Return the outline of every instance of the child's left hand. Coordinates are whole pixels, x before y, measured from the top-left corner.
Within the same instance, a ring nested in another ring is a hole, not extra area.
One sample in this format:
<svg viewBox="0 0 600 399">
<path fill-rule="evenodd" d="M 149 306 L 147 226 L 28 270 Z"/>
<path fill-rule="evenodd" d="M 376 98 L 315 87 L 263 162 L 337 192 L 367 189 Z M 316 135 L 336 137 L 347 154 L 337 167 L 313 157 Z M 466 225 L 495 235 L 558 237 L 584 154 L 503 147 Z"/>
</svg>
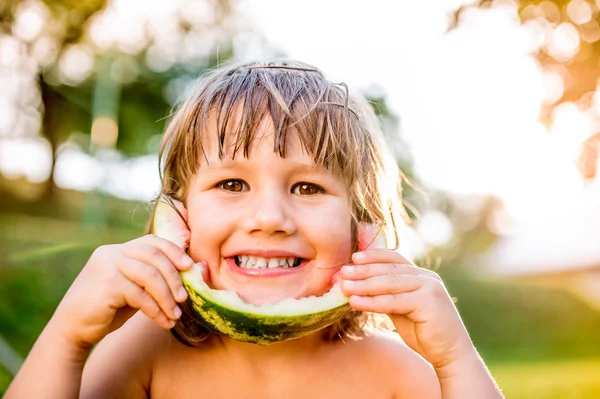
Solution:
<svg viewBox="0 0 600 399">
<path fill-rule="evenodd" d="M 359 252 L 354 253 L 352 257 L 353 265 L 346 265 L 341 270 L 341 285 L 344 292 L 350 299 L 350 305 L 356 310 L 387 314 L 391 319 L 400 335 L 406 344 L 422 356 L 437 369 L 451 365 L 473 354 L 474 348 L 451 298 L 445 288 L 441 279 L 435 272 L 417 267 L 398 253 L 388 249 L 374 238 L 373 226 L 362 225 L 359 243 Z"/>
</svg>

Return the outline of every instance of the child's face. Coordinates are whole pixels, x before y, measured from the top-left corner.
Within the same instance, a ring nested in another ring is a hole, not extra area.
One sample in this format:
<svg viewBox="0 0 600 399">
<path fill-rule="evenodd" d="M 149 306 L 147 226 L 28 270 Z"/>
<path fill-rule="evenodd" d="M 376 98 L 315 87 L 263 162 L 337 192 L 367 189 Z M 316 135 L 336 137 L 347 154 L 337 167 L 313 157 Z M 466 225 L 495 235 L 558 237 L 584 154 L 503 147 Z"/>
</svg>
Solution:
<svg viewBox="0 0 600 399">
<path fill-rule="evenodd" d="M 288 137 L 286 159 L 273 152 L 273 129 L 270 123 L 263 123 L 248 157 L 244 159 L 241 149 L 232 162 L 230 156 L 219 160 L 215 145 L 209 141 L 215 134 L 209 134 L 205 146 L 209 164 L 203 163 L 190 183 L 186 200 L 191 231 L 190 254 L 196 261 L 204 260 L 208 263 L 212 288 L 235 290 L 247 302 L 256 304 L 271 303 L 290 297 L 296 298 L 323 294 L 331 288 L 333 274 L 350 259 L 352 242 L 350 202 L 344 181 L 324 168 L 317 168 L 309 155 L 302 151 L 299 141 L 293 136 Z M 257 262 L 273 263 L 277 261 L 279 267 L 253 268 L 239 266 L 250 255 Z M 292 258 L 300 266 L 284 268 L 279 265 L 285 258 Z"/>
</svg>

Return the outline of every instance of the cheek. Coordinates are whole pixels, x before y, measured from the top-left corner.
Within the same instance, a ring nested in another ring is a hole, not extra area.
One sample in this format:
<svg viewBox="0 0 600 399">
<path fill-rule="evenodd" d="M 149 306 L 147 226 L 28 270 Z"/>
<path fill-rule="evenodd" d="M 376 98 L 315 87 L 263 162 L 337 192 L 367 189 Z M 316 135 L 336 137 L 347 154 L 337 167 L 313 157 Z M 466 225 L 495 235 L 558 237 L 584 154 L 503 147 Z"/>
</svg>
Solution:
<svg viewBox="0 0 600 399">
<path fill-rule="evenodd" d="M 191 232 L 190 249 L 190 254 L 195 259 L 208 257 L 212 255 L 212 251 L 218 250 L 220 244 L 228 235 L 235 217 L 231 211 L 222 209 L 218 202 L 212 201 L 207 197 L 197 197 L 188 202 L 188 224 Z"/>
<path fill-rule="evenodd" d="M 331 209 L 319 217 L 307 218 L 307 224 L 313 233 L 313 242 L 319 243 L 319 251 L 322 255 L 326 255 L 330 262 L 340 263 L 344 263 L 349 261 L 351 254 L 353 238 L 351 224 L 351 216 L 349 211 L 341 211 L 342 207 L 335 209 Z"/>
<path fill-rule="evenodd" d="M 344 265 L 350 263 L 351 259 L 353 236 L 352 238 L 351 217 L 349 213 L 335 212 L 333 211 L 326 216 L 324 215 L 320 218 L 313 218 L 310 223 L 313 233 L 312 240 L 315 244 L 315 248 L 317 252 L 317 261 L 316 266 L 312 271 L 313 277 L 310 281 L 310 290 L 312 295 L 322 295 L 330 289 L 333 282 L 332 278 L 340 269 Z"/>
</svg>

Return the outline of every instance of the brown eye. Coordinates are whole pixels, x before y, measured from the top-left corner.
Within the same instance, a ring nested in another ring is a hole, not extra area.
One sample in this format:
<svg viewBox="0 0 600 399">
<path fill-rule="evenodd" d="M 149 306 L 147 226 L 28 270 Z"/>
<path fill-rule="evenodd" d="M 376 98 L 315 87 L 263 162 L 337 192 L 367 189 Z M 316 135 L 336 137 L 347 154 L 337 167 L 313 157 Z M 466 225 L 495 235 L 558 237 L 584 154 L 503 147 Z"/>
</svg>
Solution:
<svg viewBox="0 0 600 399">
<path fill-rule="evenodd" d="M 297 194 L 305 196 L 310 196 L 322 193 L 324 190 L 320 187 L 314 184 L 310 183 L 300 182 L 302 183 L 298 183 L 293 187 L 292 192 L 295 194 Z"/>
<path fill-rule="evenodd" d="M 233 192 L 240 192 L 247 191 L 248 189 L 247 184 L 241 180 L 227 180 L 217 184 L 217 187 L 223 190 Z"/>
</svg>

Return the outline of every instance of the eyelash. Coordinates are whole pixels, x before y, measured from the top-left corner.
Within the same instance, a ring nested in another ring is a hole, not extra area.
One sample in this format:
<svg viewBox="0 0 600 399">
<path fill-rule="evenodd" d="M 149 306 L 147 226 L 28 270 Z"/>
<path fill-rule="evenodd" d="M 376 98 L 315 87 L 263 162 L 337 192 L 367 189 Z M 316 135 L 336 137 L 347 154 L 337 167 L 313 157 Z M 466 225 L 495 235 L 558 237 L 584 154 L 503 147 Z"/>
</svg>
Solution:
<svg viewBox="0 0 600 399">
<path fill-rule="evenodd" d="M 249 187 L 248 187 L 247 183 L 240 179 L 231 179 L 218 182 L 215 187 L 224 191 L 236 193 L 248 191 Z M 316 184 L 307 182 L 298 182 L 292 186 L 292 193 L 295 194 L 296 188 L 300 188 L 302 186 L 308 186 L 317 190 L 317 193 L 302 195 L 305 196 L 312 196 L 326 192 L 322 187 Z M 226 188 L 226 184 L 227 185 L 233 183 L 242 183 L 242 190 L 238 191 L 234 190 L 230 190 Z M 297 193 L 299 195 L 303 194 Z"/>
<path fill-rule="evenodd" d="M 215 187 L 224 191 L 237 193 L 239 192 L 248 191 L 248 185 L 243 180 L 237 179 L 230 179 L 228 180 L 224 180 L 218 183 Z M 230 190 L 226 188 L 226 185 L 231 183 L 240 183 L 244 186 L 242 190 L 240 191 Z"/>
<path fill-rule="evenodd" d="M 322 187 L 316 184 L 307 182 L 298 182 L 292 186 L 292 192 L 295 193 L 295 190 L 298 186 L 298 188 L 302 186 L 308 186 L 317 190 L 317 193 L 303 195 L 306 196 L 312 196 L 320 194 L 323 194 L 325 191 Z M 303 194 L 297 193 L 301 196 Z"/>
</svg>

